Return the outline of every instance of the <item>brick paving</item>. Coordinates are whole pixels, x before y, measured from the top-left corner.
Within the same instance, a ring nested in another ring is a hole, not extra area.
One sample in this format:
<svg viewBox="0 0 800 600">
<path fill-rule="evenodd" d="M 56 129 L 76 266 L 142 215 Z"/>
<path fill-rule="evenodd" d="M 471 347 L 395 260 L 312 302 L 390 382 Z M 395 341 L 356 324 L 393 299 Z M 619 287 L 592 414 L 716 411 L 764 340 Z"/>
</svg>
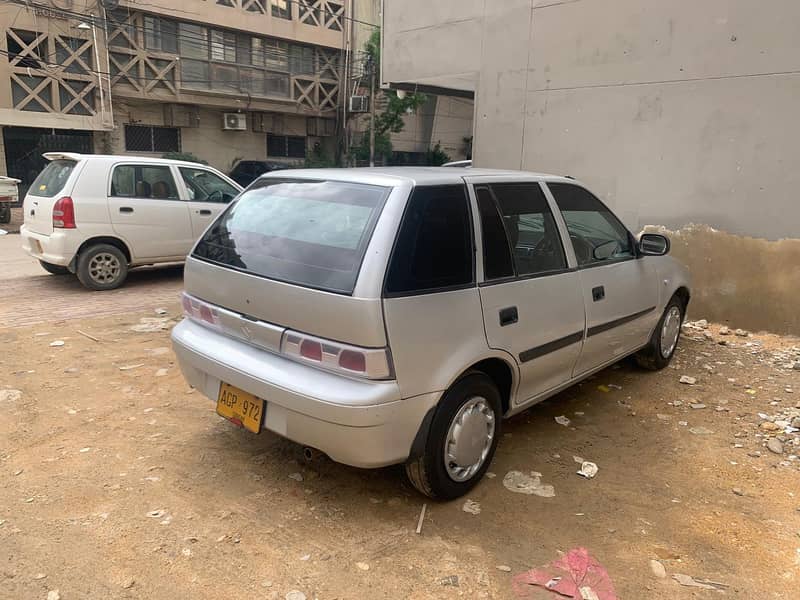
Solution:
<svg viewBox="0 0 800 600">
<path fill-rule="evenodd" d="M 182 284 L 182 267 L 150 268 L 131 271 L 125 285 L 120 289 L 104 292 L 95 292 L 85 289 L 73 275 L 56 276 L 46 273 L 35 260 L 26 255 L 21 249 L 19 235 L 0 236 L 0 328 L 28 326 L 36 324 L 127 313 L 178 303 Z"/>
</svg>

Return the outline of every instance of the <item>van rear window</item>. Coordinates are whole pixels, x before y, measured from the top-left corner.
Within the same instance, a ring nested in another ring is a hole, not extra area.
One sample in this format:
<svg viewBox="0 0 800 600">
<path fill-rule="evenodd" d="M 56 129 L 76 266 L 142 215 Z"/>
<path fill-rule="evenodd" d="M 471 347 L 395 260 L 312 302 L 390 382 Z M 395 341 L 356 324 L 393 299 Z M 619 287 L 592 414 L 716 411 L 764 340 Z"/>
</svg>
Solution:
<svg viewBox="0 0 800 600">
<path fill-rule="evenodd" d="M 299 285 L 348 294 L 352 293 L 366 248 L 390 188 L 337 181 L 266 179 L 258 182 L 239 196 L 207 231 L 196 245 L 192 256 L 256 275 Z"/>
<path fill-rule="evenodd" d="M 71 160 L 53 160 L 43 170 L 34 181 L 29 189 L 29 193 L 34 196 L 41 197 L 53 197 L 63 189 L 69 177 L 77 163 Z"/>
</svg>

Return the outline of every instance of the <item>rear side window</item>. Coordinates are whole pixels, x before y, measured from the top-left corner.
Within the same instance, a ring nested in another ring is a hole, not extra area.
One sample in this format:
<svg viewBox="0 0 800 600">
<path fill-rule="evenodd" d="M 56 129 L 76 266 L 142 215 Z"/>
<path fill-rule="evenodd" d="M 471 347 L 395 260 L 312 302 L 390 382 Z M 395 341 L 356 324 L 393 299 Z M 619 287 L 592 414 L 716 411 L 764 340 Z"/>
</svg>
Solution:
<svg viewBox="0 0 800 600">
<path fill-rule="evenodd" d="M 502 216 L 512 253 L 517 276 L 537 275 L 566 268 L 566 261 L 562 245 L 555 221 L 541 186 L 537 182 L 529 183 L 497 183 L 489 186 Z"/>
<path fill-rule="evenodd" d="M 31 195 L 42 197 L 53 197 L 57 194 L 62 191 L 69 177 L 77 163 L 71 160 L 55 160 L 50 162 L 34 181 L 30 188 Z"/>
<path fill-rule="evenodd" d="M 204 235 L 192 251 L 195 257 L 260 276 L 299 285 L 341 293 L 352 294 L 366 247 L 390 188 L 336 181 L 267 179 L 257 182 L 238 197 Z"/>
<path fill-rule="evenodd" d="M 472 231 L 465 187 L 461 185 L 425 186 L 415 188 L 409 200 L 395 244 L 386 278 L 385 290 L 388 295 L 399 295 L 464 287 L 474 283 Z"/>
<path fill-rule="evenodd" d="M 486 280 L 500 279 L 515 276 L 508 238 L 494 199 L 488 186 L 481 186 L 476 188 L 477 203 L 481 219 L 483 244 L 484 272 Z"/>
<path fill-rule="evenodd" d="M 112 175 L 111 197 L 123 197 L 151 199 L 178 200 L 178 195 L 173 176 L 169 167 L 161 165 L 119 165 L 114 168 Z"/>
</svg>

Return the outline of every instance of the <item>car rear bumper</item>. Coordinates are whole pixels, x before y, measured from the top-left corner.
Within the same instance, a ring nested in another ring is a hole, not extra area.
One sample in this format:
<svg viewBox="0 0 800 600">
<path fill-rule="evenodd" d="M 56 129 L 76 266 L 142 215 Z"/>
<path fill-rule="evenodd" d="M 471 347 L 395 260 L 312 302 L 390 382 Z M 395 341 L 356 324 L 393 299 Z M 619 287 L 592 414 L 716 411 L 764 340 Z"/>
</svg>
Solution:
<svg viewBox="0 0 800 600">
<path fill-rule="evenodd" d="M 318 449 L 337 462 L 364 468 L 373 468 L 404 462 L 408 457 L 414 440 L 426 413 L 437 403 L 439 394 L 433 393 L 405 399 L 400 398 L 399 387 L 395 381 L 364 381 L 347 378 L 301 364 L 213 331 L 185 318 L 172 332 L 173 346 L 183 373 L 188 383 L 216 402 L 221 382 L 226 382 L 265 400 L 267 404 L 263 428 L 299 443 Z"/>
<path fill-rule="evenodd" d="M 23 250 L 36 259 L 49 263 L 62 266 L 68 266 L 72 260 L 79 246 L 79 241 L 74 239 L 71 231 L 54 230 L 50 235 L 40 234 L 31 231 L 23 224 L 20 229 Z"/>
</svg>

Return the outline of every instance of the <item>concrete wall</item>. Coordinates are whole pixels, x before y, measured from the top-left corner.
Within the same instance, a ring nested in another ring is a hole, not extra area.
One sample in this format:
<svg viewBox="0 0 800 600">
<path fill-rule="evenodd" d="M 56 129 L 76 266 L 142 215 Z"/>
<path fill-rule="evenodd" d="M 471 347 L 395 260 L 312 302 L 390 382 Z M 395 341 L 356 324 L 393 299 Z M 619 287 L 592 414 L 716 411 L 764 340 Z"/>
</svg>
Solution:
<svg viewBox="0 0 800 600">
<path fill-rule="evenodd" d="M 793 0 L 773 0 L 767 4 L 741 0 L 572 0 L 509 0 L 477 6 L 471 2 L 440 0 L 433 12 L 418 0 L 385 0 L 385 46 L 395 51 L 409 48 L 409 56 L 393 57 L 385 47 L 384 80 L 429 82 L 439 74 L 442 85 L 468 70 L 477 72 L 474 154 L 475 166 L 517 168 L 573 175 L 588 184 L 636 231 L 647 225 L 661 225 L 677 230 L 691 223 L 706 224 L 727 234 L 683 236 L 696 247 L 675 250 L 692 269 L 706 318 L 740 320 L 740 325 L 800 333 L 800 324 L 783 309 L 787 301 L 800 295 L 795 245 L 774 240 L 800 237 L 800 172 L 793 164 L 800 151 L 800 52 L 800 3 Z M 402 10 L 417 15 L 415 21 L 388 19 Z M 466 31 L 471 34 L 469 51 L 462 53 Z M 760 293 L 757 319 L 751 295 Z M 781 278 L 775 269 L 785 269 L 795 274 Z M 461 6 L 467 6 L 462 21 L 455 19 Z M 741 259 L 721 260 L 729 252 L 737 256 Z"/>
</svg>

